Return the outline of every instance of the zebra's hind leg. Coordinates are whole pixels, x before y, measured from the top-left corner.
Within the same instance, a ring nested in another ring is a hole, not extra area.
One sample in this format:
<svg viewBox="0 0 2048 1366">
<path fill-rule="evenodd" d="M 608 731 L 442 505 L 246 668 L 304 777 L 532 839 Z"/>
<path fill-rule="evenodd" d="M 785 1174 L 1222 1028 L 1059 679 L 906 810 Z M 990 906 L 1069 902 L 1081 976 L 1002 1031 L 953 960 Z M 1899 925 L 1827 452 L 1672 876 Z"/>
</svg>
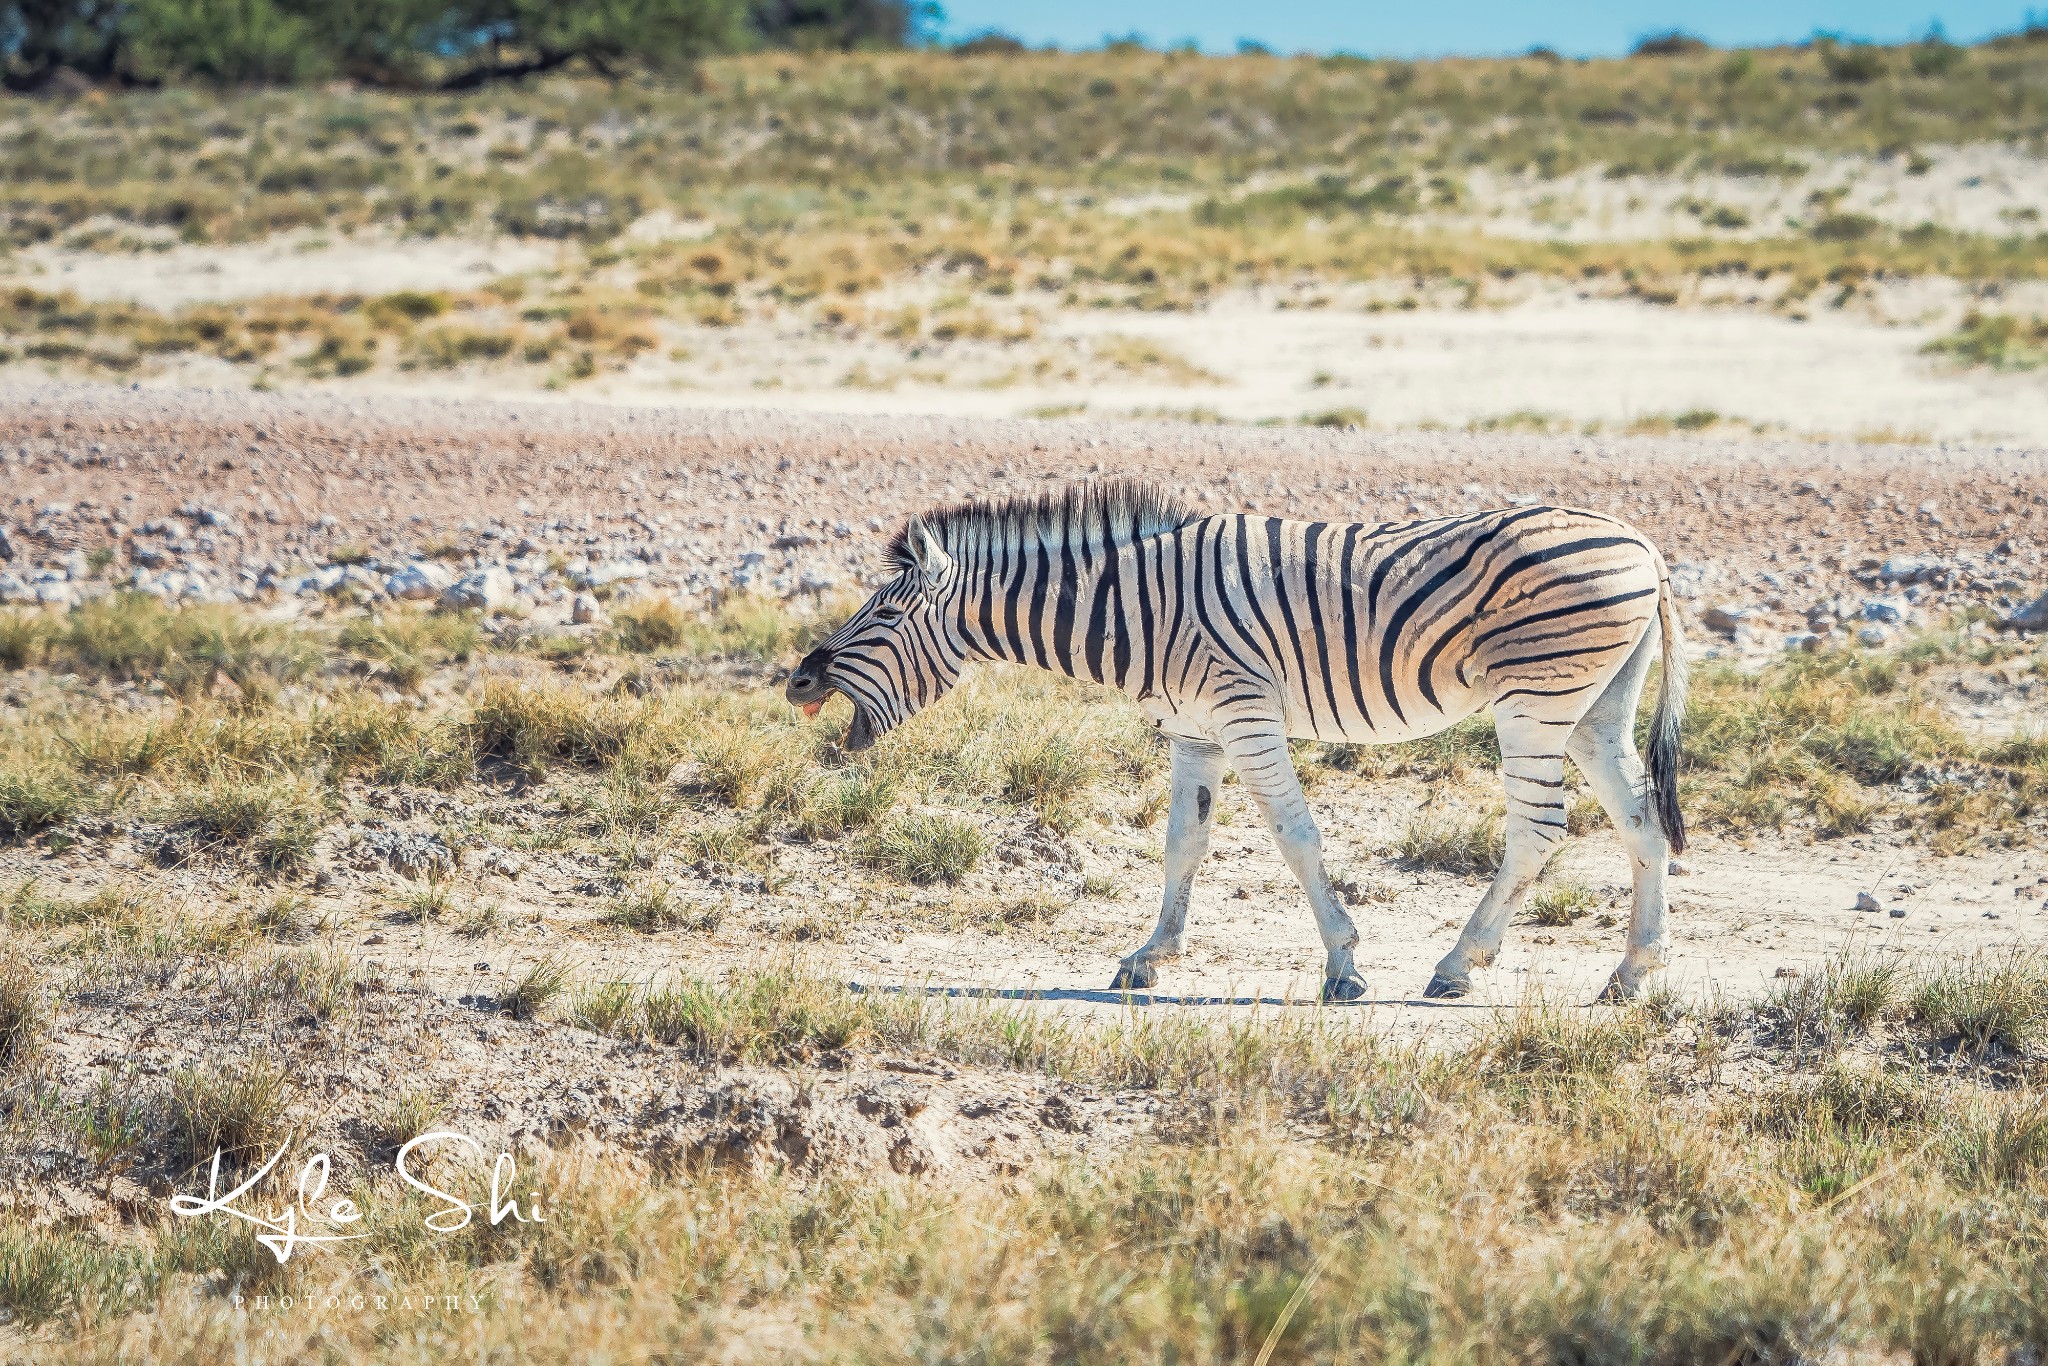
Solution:
<svg viewBox="0 0 2048 1366">
<path fill-rule="evenodd" d="M 1164 853 L 1164 891 L 1159 919 L 1150 940 L 1120 962 L 1111 990 L 1149 989 L 1156 984 L 1158 960 L 1178 956 L 1183 950 L 1186 918 L 1196 871 L 1207 853 L 1224 758 L 1221 748 L 1203 741 L 1176 739 L 1171 748 L 1170 799 Z"/>
<path fill-rule="evenodd" d="M 1664 966 L 1668 954 L 1666 881 L 1670 854 L 1668 841 L 1657 819 L 1644 766 L 1634 741 L 1633 724 L 1649 662 L 1656 657 L 1657 638 L 1654 632 L 1645 639 L 1569 737 L 1567 751 L 1610 818 L 1630 857 L 1634 893 L 1626 953 L 1601 994 L 1603 1001 L 1634 998 L 1649 975 Z"/>
<path fill-rule="evenodd" d="M 1497 715 L 1506 803 L 1504 857 L 1491 885 L 1451 952 L 1440 961 L 1423 993 L 1429 999 L 1461 998 L 1472 990 L 1471 971 L 1491 964 L 1499 951 L 1509 921 L 1567 834 L 1563 787 L 1563 727 L 1518 714 Z"/>
<path fill-rule="evenodd" d="M 1279 727 L 1239 725 L 1234 733 L 1227 730 L 1226 751 L 1246 790 L 1251 794 L 1280 852 L 1308 896 L 1327 955 L 1321 997 L 1324 1002 L 1355 1001 L 1367 995 L 1367 987 L 1356 969 L 1353 952 L 1359 937 L 1352 919 L 1337 898 L 1324 867 L 1320 833 L 1299 782 L 1284 734 Z"/>
</svg>

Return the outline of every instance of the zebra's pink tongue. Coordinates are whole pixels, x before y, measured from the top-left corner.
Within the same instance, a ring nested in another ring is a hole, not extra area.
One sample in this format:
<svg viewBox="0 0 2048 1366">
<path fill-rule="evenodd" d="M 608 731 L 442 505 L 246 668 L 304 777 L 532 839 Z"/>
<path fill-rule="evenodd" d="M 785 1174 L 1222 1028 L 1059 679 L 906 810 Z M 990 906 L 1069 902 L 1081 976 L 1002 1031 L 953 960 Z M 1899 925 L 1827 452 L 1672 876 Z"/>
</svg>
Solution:
<svg viewBox="0 0 2048 1366">
<path fill-rule="evenodd" d="M 800 709 L 803 715 L 808 718 L 816 716 L 822 708 L 825 703 L 821 700 L 800 705 Z"/>
</svg>

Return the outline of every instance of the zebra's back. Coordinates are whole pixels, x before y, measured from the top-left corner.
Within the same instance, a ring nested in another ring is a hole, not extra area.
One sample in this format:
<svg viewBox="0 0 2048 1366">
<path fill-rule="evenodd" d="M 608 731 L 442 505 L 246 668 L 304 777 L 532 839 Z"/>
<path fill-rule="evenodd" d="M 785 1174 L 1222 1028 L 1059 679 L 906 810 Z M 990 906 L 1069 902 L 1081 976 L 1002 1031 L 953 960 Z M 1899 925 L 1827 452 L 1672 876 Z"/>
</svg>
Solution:
<svg viewBox="0 0 2048 1366">
<path fill-rule="evenodd" d="M 1201 518 L 1168 533 L 1176 553 L 1139 554 L 1140 577 L 1147 558 L 1157 567 L 1163 651 L 1157 686 L 1141 690 L 1176 715 L 1246 700 L 1262 687 L 1280 699 L 1289 734 L 1335 741 L 1384 742 L 1435 733 L 1491 702 L 1535 712 L 1582 711 L 1634 647 L 1657 626 L 1664 563 L 1650 542 L 1627 524 L 1605 514 L 1570 508 L 1528 506 L 1419 521 L 1379 524 L 1315 522 L 1232 514 Z"/>
</svg>

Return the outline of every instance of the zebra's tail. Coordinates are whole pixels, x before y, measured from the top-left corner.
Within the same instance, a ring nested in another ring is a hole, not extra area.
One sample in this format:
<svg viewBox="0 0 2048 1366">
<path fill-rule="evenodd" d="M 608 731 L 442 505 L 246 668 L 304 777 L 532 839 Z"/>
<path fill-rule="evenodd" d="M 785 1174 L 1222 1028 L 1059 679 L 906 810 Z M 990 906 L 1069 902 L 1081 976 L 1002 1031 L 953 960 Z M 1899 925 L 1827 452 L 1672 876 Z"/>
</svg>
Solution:
<svg viewBox="0 0 2048 1366">
<path fill-rule="evenodd" d="M 1660 683 L 1648 737 L 1647 766 L 1657 819 L 1674 854 L 1686 849 L 1686 836 L 1678 799 L 1678 780 L 1681 757 L 1681 727 L 1686 708 L 1686 663 L 1676 607 L 1668 577 L 1660 563 L 1659 610 L 1662 658 Z"/>
</svg>

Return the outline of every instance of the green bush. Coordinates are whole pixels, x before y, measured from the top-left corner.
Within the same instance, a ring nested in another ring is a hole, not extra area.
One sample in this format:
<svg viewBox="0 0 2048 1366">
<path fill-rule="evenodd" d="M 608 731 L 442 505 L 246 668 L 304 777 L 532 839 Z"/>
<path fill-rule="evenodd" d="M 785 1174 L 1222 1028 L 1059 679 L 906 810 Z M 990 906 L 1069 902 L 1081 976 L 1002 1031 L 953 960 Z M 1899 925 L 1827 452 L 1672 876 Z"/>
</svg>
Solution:
<svg viewBox="0 0 2048 1366">
<path fill-rule="evenodd" d="M 860 852 L 864 861 L 915 885 L 959 884 L 986 853 L 986 841 L 979 829 L 963 820 L 940 814 L 910 813 L 886 825 L 865 842 Z"/>
</svg>

